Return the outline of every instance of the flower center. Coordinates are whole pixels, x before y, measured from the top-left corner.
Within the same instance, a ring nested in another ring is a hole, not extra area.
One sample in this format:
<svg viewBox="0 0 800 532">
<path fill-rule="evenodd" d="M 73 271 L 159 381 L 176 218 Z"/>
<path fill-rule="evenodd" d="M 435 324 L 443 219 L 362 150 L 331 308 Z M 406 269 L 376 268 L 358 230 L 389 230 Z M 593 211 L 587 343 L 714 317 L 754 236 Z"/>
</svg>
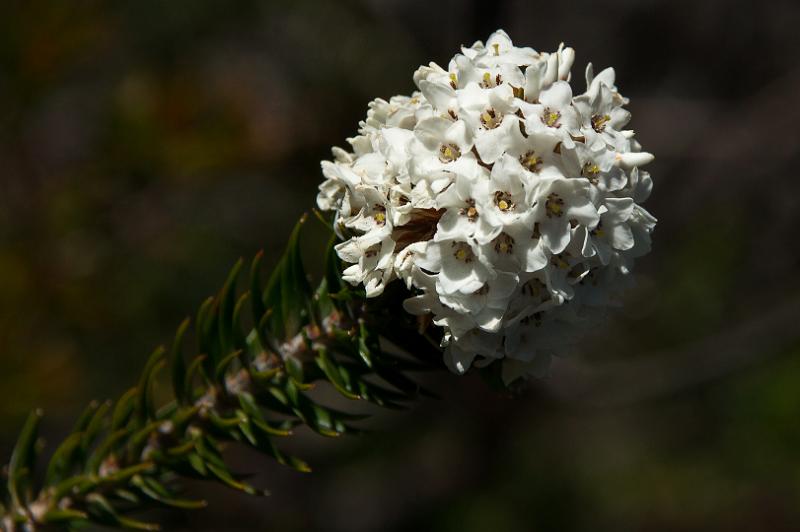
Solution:
<svg viewBox="0 0 800 532">
<path fill-rule="evenodd" d="M 494 247 L 495 251 L 499 254 L 510 254 L 513 250 L 514 240 L 511 236 L 504 232 L 503 232 L 495 238 L 494 243 Z"/>
<path fill-rule="evenodd" d="M 606 114 L 601 115 L 596 114 L 591 117 L 591 124 L 594 130 L 599 133 L 604 131 L 607 123 L 611 119 L 610 115 Z"/>
<path fill-rule="evenodd" d="M 483 88 L 488 89 L 500 85 L 502 82 L 502 76 L 498 73 L 493 79 L 490 72 L 484 72 L 480 86 Z"/>
<path fill-rule="evenodd" d="M 451 73 L 449 74 L 450 84 L 453 89 L 457 89 L 458 87 L 458 81 L 457 77 L 455 73 Z"/>
<path fill-rule="evenodd" d="M 583 166 L 582 171 L 582 175 L 588 179 L 593 185 L 597 185 L 598 181 L 599 181 L 598 177 L 601 171 L 600 167 L 594 162 L 588 161 Z"/>
<path fill-rule="evenodd" d="M 535 155 L 535 152 L 532 150 L 521 156 L 519 160 L 523 167 L 532 172 L 537 173 L 541 170 L 541 166 L 543 162 L 541 158 Z"/>
<path fill-rule="evenodd" d="M 441 161 L 446 163 L 454 161 L 461 157 L 461 152 L 457 145 L 451 144 L 443 144 L 440 148 L 439 152 L 439 157 Z"/>
<path fill-rule="evenodd" d="M 502 120 L 502 116 L 498 113 L 492 108 L 488 108 L 481 114 L 480 119 L 481 123 L 485 129 L 493 129 L 499 126 Z"/>
<path fill-rule="evenodd" d="M 562 125 L 558 122 L 562 116 L 560 112 L 547 107 L 545 109 L 541 119 L 544 124 L 549 127 L 554 128 L 558 128 Z"/>
<path fill-rule="evenodd" d="M 513 210 L 515 208 L 515 204 L 512 197 L 508 192 L 500 191 L 495 191 L 494 201 L 496 205 L 501 211 L 506 212 Z"/>
<path fill-rule="evenodd" d="M 499 43 L 496 43 L 492 45 L 492 46 L 494 50 L 494 54 L 495 56 L 499 56 Z"/>
<path fill-rule="evenodd" d="M 546 217 L 550 218 L 554 216 L 559 217 L 563 216 L 564 212 L 564 206 L 565 202 L 557 193 L 552 193 L 548 195 L 545 204 Z"/>
<path fill-rule="evenodd" d="M 385 212 L 386 210 L 384 206 L 377 204 L 373 208 L 377 211 L 373 216 L 375 222 L 379 225 L 384 225 L 386 221 L 386 216 Z"/>
<path fill-rule="evenodd" d="M 459 214 L 467 217 L 470 222 L 475 222 L 479 215 L 478 211 L 475 206 L 475 199 L 470 198 L 465 201 L 466 207 L 460 209 Z"/>
<path fill-rule="evenodd" d="M 596 229 L 591 230 L 590 233 L 591 235 L 599 237 L 603 237 L 604 235 L 604 231 L 602 227 L 602 220 L 600 220 L 595 228 Z"/>
<path fill-rule="evenodd" d="M 461 242 L 452 242 L 453 256 L 458 260 L 466 263 L 470 263 L 474 259 L 474 254 L 471 248 L 467 243 Z"/>
</svg>

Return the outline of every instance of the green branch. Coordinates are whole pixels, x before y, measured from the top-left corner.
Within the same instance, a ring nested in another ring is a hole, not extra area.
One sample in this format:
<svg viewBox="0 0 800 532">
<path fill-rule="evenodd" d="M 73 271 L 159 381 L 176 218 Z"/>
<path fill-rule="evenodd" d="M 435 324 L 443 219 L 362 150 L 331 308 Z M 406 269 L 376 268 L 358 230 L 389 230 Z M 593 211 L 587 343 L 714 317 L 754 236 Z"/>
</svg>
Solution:
<svg viewBox="0 0 800 532">
<path fill-rule="evenodd" d="M 188 359 L 183 351 L 190 328 L 189 318 L 181 324 L 169 348 L 158 347 L 148 359 L 138 383 L 115 402 L 91 403 L 50 458 L 43 479 L 35 479 L 35 464 L 43 446 L 37 437 L 42 411 L 32 412 L 22 430 L 7 467 L 0 508 L 0 527 L 7 531 L 32 530 L 53 525 L 74 528 L 88 522 L 151 531 L 159 526 L 129 518 L 130 513 L 155 503 L 183 509 L 203 508 L 207 502 L 178 497 L 180 477 L 213 480 L 252 495 L 266 493 L 244 481 L 227 466 L 222 451 L 227 442 L 250 446 L 299 471 L 311 471 L 305 462 L 280 450 L 277 441 L 291 435 L 294 428 L 304 424 L 320 435 L 334 437 L 359 431 L 351 424 L 364 417 L 322 406 L 307 393 L 317 382 L 329 382 L 342 396 L 390 408 L 402 408 L 425 391 L 406 373 L 442 367 L 441 356 L 430 341 L 416 333 L 415 321 L 394 307 L 402 299 L 388 294 L 374 302 L 341 281 L 340 265 L 330 242 L 326 252 L 326 275 L 313 291 L 300 256 L 299 239 L 305 216 L 293 230 L 286 251 L 263 288 L 260 252 L 252 262 L 246 288 L 237 290 L 243 262 L 237 262 L 217 296 L 204 300 L 194 321 L 196 351 Z M 169 370 L 172 400 L 157 401 L 155 390 L 163 387 L 158 373 Z M 382 336 L 406 351 L 403 355 L 380 349 Z"/>
</svg>

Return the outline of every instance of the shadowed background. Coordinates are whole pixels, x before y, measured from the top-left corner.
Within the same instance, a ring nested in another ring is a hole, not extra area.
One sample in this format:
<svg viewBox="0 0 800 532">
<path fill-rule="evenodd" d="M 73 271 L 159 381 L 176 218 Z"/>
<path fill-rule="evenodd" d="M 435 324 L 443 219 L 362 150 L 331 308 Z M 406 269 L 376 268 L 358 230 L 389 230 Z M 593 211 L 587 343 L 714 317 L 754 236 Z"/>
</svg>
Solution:
<svg viewBox="0 0 800 532">
<path fill-rule="evenodd" d="M 5 461 L 26 413 L 37 405 L 47 410 L 43 430 L 52 448 L 90 399 L 115 397 L 133 383 L 151 347 L 166 340 L 183 317 L 220 286 L 231 263 L 262 248 L 274 260 L 299 214 L 313 206 L 321 159 L 355 132 L 370 99 L 411 92 L 415 67 L 432 60 L 445 65 L 461 44 L 484 38 L 502 26 L 517 44 L 552 52 L 562 40 L 578 51 L 572 80 L 582 90 L 585 63 L 616 67 L 621 92 L 631 98 L 632 125 L 645 149 L 656 154 L 654 195 L 645 206 L 659 218 L 653 253 L 638 264 L 639 282 L 624 309 L 573 357 L 556 363 L 551 379 L 535 383 L 520 399 L 503 398 L 475 377 L 440 376 L 435 385 L 445 400 L 428 401 L 409 413 L 382 414 L 372 422 L 373 435 L 334 441 L 304 435 L 291 443 L 317 470 L 304 476 L 233 448 L 230 458 L 274 494 L 261 500 L 194 483 L 189 492 L 209 498 L 211 507 L 194 513 L 149 513 L 173 530 L 745 531 L 800 530 L 800 241 L 796 234 L 800 216 L 800 4 L 790 1 L 609 0 L 602 2 L 351 0 L 341 2 L 208 0 L 85 2 L 7 1 L 0 24 L 0 450 Z M 322 244 L 322 230 L 313 226 L 306 240 L 310 258 Z"/>
</svg>

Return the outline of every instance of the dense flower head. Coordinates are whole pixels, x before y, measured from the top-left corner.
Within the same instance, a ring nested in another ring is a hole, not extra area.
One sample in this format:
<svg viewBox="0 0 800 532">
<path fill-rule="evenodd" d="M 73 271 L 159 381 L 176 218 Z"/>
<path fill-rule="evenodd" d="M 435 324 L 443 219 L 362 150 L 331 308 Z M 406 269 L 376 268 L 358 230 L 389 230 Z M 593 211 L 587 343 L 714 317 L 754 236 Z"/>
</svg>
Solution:
<svg viewBox="0 0 800 532">
<path fill-rule="evenodd" d="M 456 372 L 502 359 L 504 378 L 509 381 L 526 374 L 538 375 L 547 370 L 550 360 L 599 323 L 607 307 L 616 303 L 631 271 L 634 259 L 648 252 L 656 219 L 641 206 L 652 190 L 651 177 L 641 167 L 653 160 L 625 127 L 631 116 L 624 106 L 629 101 L 618 92 L 612 67 L 595 75 L 590 63 L 586 70 L 586 91 L 575 95 L 569 79 L 575 51 L 562 45 L 552 54 L 514 46 L 503 30 L 460 51 L 445 69 L 434 63 L 418 68 L 413 77 L 417 90 L 412 95 L 373 100 L 348 150 L 333 148 L 334 160 L 321 163 L 324 176 L 317 201 L 321 209 L 335 212 L 335 228 L 342 240 L 335 249 L 345 263 L 344 280 L 363 285 L 369 298 L 381 294 L 389 281 L 400 280 L 413 292 L 404 306 L 411 314 L 431 316 L 433 324 L 442 327 L 446 362 Z"/>
</svg>

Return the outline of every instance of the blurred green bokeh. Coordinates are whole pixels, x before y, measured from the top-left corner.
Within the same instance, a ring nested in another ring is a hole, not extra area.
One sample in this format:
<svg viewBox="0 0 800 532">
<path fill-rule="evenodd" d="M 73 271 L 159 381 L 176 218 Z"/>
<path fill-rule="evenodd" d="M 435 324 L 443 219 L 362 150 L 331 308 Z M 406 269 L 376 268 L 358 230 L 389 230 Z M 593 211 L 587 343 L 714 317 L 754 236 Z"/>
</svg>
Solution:
<svg viewBox="0 0 800 532">
<path fill-rule="evenodd" d="M 576 86 L 586 62 L 615 66 L 641 142 L 658 157 L 652 168 L 657 188 L 647 207 L 660 219 L 653 254 L 639 263 L 639 281 L 626 306 L 573 357 L 557 363 L 549 380 L 535 383 L 521 398 L 500 397 L 475 378 L 444 375 L 435 383 L 445 397 L 408 413 L 378 415 L 372 435 L 341 442 L 303 436 L 294 444 L 317 468 L 309 477 L 287 471 L 263 458 L 232 449 L 232 460 L 275 495 L 252 500 L 214 486 L 192 485 L 190 489 L 213 500 L 209 509 L 191 514 L 155 513 L 168 529 L 207 530 L 673 531 L 788 531 L 800 529 L 800 243 L 800 105 L 800 6 L 793 2 L 622 0 L 572 3 L 391 0 L 302 1 L 51 1 L 6 2 L 0 24 L 0 449 L 6 457 L 25 414 L 36 405 L 46 409 L 45 434 L 52 446 L 89 399 L 116 396 L 134 381 L 146 355 L 207 295 L 214 292 L 235 259 L 263 249 L 274 259 L 298 216 L 313 206 L 321 159 L 353 133 L 371 98 L 412 91 L 411 74 L 420 63 L 448 61 L 460 44 L 484 38 L 503 26 L 517 43 L 553 50 L 562 39 L 577 50 Z M 322 246 L 322 231 L 308 233 L 309 257 Z"/>
</svg>

